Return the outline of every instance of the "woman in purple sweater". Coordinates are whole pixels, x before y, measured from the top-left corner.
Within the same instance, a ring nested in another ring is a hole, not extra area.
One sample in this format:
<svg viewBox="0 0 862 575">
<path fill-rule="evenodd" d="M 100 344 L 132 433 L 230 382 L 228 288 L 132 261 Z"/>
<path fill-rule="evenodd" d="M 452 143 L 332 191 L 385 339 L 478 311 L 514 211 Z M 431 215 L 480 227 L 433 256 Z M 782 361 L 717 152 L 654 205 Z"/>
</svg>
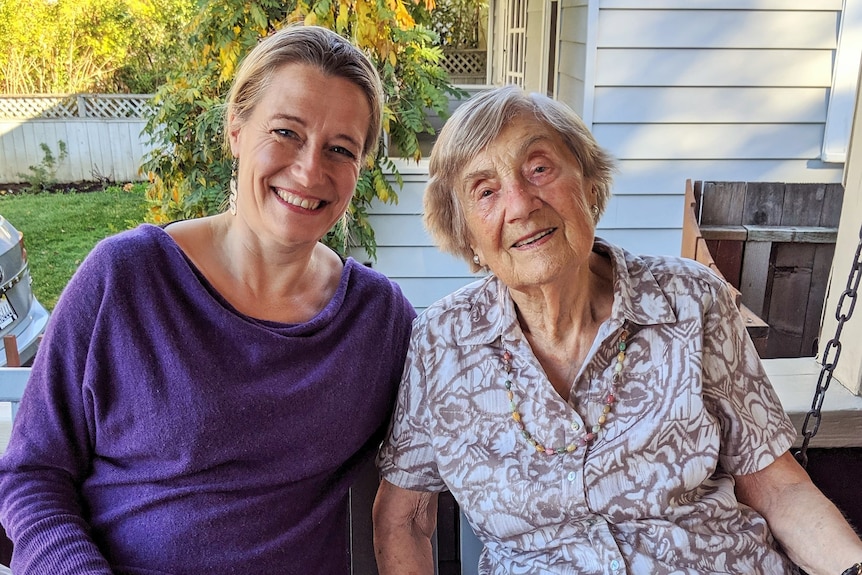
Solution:
<svg viewBox="0 0 862 575">
<path fill-rule="evenodd" d="M 14 544 L 12 567 L 14 574 L 348 574 L 346 534 L 347 491 L 358 469 L 372 456 L 383 437 L 401 372 L 414 311 L 395 283 L 351 259 L 343 259 L 318 241 L 344 216 L 366 155 L 374 153 L 380 132 L 382 92 L 377 72 L 364 55 L 335 33 L 316 27 L 288 27 L 262 41 L 242 63 L 228 98 L 225 117 L 226 143 L 236 161 L 228 212 L 216 216 L 177 222 L 163 228 L 146 225 L 102 241 L 80 267 L 57 304 L 18 413 L 8 449 L 0 461 L 0 518 Z"/>
</svg>

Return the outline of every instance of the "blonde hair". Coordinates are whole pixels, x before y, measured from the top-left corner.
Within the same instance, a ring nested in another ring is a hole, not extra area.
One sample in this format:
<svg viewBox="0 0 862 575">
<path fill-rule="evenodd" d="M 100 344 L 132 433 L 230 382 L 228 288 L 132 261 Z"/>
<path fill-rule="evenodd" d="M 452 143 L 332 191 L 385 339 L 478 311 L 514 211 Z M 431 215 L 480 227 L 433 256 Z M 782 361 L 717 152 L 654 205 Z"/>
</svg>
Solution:
<svg viewBox="0 0 862 575">
<path fill-rule="evenodd" d="M 239 67 L 227 96 L 224 115 L 224 143 L 226 151 L 230 149 L 230 116 L 241 122 L 246 121 L 262 98 L 275 71 L 288 64 L 299 63 L 313 66 L 329 76 L 347 79 L 359 87 L 365 95 L 371 110 L 368 129 L 362 152 L 363 157 L 375 155 L 379 144 L 383 109 L 383 90 L 378 72 L 368 57 L 346 39 L 331 30 L 317 26 L 290 25 L 261 40 L 246 56 Z"/>
<path fill-rule="evenodd" d="M 462 191 L 460 178 L 466 165 L 494 141 L 511 121 L 518 116 L 531 114 L 539 121 L 558 132 L 580 165 L 584 178 L 593 181 L 598 211 L 594 219 L 599 220 L 608 202 L 614 169 L 614 160 L 596 141 L 578 115 L 566 105 L 539 94 L 529 94 L 518 86 L 508 85 L 478 94 L 457 108 L 442 129 L 431 152 L 429 167 L 429 179 L 424 195 L 424 222 L 439 248 L 468 262 L 474 272 L 480 268 L 472 261 L 473 253 L 470 245 L 463 209 L 457 195 Z"/>
</svg>

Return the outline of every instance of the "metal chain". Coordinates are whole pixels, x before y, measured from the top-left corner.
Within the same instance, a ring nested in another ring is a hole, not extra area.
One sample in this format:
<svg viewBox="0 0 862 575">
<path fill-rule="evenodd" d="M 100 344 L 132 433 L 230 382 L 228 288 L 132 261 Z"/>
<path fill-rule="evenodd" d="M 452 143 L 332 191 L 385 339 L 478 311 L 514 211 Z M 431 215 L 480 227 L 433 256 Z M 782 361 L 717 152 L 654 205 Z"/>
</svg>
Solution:
<svg viewBox="0 0 862 575">
<path fill-rule="evenodd" d="M 837 321 L 835 334 L 827 343 L 821 359 L 821 369 L 811 408 L 806 414 L 801 431 L 803 442 L 799 451 L 795 454 L 796 458 L 803 467 L 807 466 L 808 461 L 807 452 L 810 441 L 817 433 L 821 422 L 821 410 L 826 391 L 831 383 L 834 369 L 840 356 L 841 346 L 840 338 L 844 325 L 851 317 L 855 307 L 860 281 L 862 277 L 862 227 L 860 227 L 859 236 L 854 262 L 847 281 L 846 287 L 839 299 L 835 317 Z M 844 312 L 844 304 L 848 304 L 848 308 Z"/>
</svg>

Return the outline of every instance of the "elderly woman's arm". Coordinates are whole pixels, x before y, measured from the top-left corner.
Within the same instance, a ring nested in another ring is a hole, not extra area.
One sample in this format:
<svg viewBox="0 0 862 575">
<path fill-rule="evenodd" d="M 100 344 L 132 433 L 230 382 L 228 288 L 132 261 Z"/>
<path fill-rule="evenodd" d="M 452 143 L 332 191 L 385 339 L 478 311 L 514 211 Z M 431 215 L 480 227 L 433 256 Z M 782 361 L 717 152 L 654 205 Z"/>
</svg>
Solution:
<svg viewBox="0 0 862 575">
<path fill-rule="evenodd" d="M 434 573 L 434 564 L 431 538 L 436 526 L 438 493 L 414 491 L 398 487 L 383 479 L 379 488 L 373 507 L 374 543 L 379 575 L 430 575 Z"/>
<path fill-rule="evenodd" d="M 855 563 L 862 561 L 862 542 L 844 518 L 840 511 L 823 495 L 791 454 L 787 452 L 767 467 L 752 474 L 735 476 L 737 499 L 759 512 L 767 521 L 771 530 L 791 559 L 811 575 L 838 575 Z"/>
</svg>

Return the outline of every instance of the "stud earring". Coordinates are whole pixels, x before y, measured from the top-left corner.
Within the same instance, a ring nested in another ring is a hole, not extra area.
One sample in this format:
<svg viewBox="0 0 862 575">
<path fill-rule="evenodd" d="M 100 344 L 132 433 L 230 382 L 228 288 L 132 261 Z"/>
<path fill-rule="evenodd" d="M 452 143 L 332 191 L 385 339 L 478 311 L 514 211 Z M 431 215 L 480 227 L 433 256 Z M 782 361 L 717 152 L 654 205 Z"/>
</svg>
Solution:
<svg viewBox="0 0 862 575">
<path fill-rule="evenodd" d="M 597 219 L 599 215 L 599 208 L 597 204 L 593 204 L 590 208 L 591 213 L 594 219 Z"/>
<path fill-rule="evenodd" d="M 232 162 L 231 175 L 229 186 L 230 191 L 228 201 L 228 207 L 231 214 L 235 216 L 237 212 L 237 197 L 238 193 L 237 188 L 237 179 L 238 161 L 235 157 Z"/>
<path fill-rule="evenodd" d="M 480 260 L 480 256 L 479 258 L 478 254 L 474 254 L 473 258 L 472 259 L 475 265 L 476 264 L 477 266 L 481 265 Z"/>
</svg>

